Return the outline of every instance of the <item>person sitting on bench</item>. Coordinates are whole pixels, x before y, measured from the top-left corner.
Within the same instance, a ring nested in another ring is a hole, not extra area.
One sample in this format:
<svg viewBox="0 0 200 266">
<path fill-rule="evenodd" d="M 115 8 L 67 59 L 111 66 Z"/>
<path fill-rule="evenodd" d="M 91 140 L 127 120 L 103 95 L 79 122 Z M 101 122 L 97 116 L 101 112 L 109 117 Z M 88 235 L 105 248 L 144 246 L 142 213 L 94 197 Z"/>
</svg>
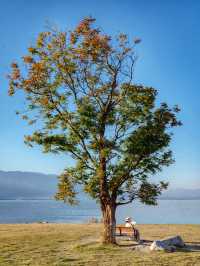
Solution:
<svg viewBox="0 0 200 266">
<path fill-rule="evenodd" d="M 132 218 L 131 217 L 127 217 L 125 220 L 125 227 L 130 227 L 134 228 L 134 226 L 136 223 L 136 221 L 132 220 Z"/>
<path fill-rule="evenodd" d="M 133 229 L 133 235 L 136 241 L 140 241 L 140 237 L 139 230 L 134 227 L 136 225 L 136 221 L 132 220 L 132 219 L 131 217 L 127 217 L 125 220 L 125 227 L 132 227 Z"/>
</svg>

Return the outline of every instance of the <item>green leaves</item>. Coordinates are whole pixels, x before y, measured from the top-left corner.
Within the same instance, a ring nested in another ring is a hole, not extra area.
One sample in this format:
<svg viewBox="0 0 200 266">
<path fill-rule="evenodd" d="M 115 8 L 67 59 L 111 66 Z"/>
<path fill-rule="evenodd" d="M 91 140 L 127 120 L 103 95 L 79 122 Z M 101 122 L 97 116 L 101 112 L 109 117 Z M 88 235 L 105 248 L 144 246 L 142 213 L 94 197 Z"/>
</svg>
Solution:
<svg viewBox="0 0 200 266">
<path fill-rule="evenodd" d="M 160 182 L 160 184 L 155 184 L 147 182 L 143 182 L 141 185 L 137 194 L 137 196 L 143 204 L 144 203 L 150 205 L 157 205 L 157 199 L 160 194 L 161 194 L 162 190 L 166 189 L 168 187 L 168 183 Z"/>
<path fill-rule="evenodd" d="M 77 199 L 76 201 L 76 196 L 77 192 L 76 192 L 74 187 L 75 185 L 75 183 L 70 172 L 68 173 L 66 169 L 59 177 L 58 190 L 58 191 L 55 196 L 55 199 L 58 200 L 62 200 L 66 203 L 70 204 L 71 205 L 77 205 L 78 203 Z"/>
</svg>

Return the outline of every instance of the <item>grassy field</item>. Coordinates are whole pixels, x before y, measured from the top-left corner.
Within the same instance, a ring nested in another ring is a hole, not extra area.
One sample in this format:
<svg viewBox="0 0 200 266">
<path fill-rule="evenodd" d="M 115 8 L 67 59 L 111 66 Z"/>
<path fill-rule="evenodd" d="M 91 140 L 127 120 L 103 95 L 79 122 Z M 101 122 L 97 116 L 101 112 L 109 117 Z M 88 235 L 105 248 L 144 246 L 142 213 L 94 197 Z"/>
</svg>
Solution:
<svg viewBox="0 0 200 266">
<path fill-rule="evenodd" d="M 182 251 L 172 253 L 160 252 L 143 253 L 138 251 L 133 251 L 134 243 L 130 241 L 121 241 L 118 246 L 103 246 L 99 243 L 102 228 L 100 224 L 76 225 L 68 224 L 26 224 L 24 225 L 0 225 L 0 265 L 5 266 L 16 266 L 31 265 L 38 266 L 55 265 L 59 266 L 66 265 L 109 266 L 129 266 L 133 265 L 150 266 L 160 265 L 165 266 L 187 265 L 196 266 L 200 265 L 200 249 L 194 252 Z M 183 240 L 188 243 L 191 247 L 195 245 L 200 245 L 200 225 L 138 225 L 142 239 L 151 240 L 159 239 L 165 237 L 178 234 L 182 236 Z"/>
</svg>

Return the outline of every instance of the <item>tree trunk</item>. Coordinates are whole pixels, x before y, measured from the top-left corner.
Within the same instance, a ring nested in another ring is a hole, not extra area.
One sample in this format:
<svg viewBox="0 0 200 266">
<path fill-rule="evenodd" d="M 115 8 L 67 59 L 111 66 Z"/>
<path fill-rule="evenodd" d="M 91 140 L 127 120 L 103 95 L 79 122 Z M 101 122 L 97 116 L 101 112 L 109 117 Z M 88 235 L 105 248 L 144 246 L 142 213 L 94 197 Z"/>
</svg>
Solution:
<svg viewBox="0 0 200 266">
<path fill-rule="evenodd" d="M 103 222 L 104 226 L 103 233 L 103 243 L 106 244 L 116 244 L 115 229 L 116 231 L 116 220 L 115 218 L 116 208 L 115 204 L 102 203 L 101 206 L 103 217 Z"/>
</svg>

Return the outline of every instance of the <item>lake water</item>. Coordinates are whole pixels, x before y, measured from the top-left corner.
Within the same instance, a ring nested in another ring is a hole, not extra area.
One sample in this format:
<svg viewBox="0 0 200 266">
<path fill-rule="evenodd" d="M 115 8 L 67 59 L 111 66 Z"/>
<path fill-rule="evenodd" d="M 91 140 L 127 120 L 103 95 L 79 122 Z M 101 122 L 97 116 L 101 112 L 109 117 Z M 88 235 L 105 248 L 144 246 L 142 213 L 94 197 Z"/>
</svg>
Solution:
<svg viewBox="0 0 200 266">
<path fill-rule="evenodd" d="M 87 221 L 94 217 L 100 219 L 101 215 L 98 205 L 91 201 L 86 200 L 82 200 L 79 206 L 71 207 L 61 202 L 57 202 L 53 200 L 0 200 L 0 223 L 29 223 L 41 221 L 46 221 L 54 223 L 82 223 Z M 200 200 L 160 200 L 157 206 L 147 206 L 137 202 L 130 205 L 119 208 L 116 215 L 117 219 L 117 223 L 123 223 L 125 216 L 132 216 L 138 223 L 145 224 L 200 224 Z"/>
</svg>

